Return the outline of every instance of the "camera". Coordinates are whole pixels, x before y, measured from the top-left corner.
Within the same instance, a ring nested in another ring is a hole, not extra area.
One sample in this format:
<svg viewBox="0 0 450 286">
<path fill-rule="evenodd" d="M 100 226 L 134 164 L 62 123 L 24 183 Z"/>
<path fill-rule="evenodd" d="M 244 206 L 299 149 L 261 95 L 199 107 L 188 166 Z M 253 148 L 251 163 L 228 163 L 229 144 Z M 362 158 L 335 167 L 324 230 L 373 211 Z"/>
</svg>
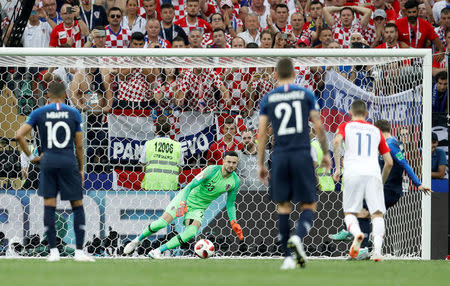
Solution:
<svg viewBox="0 0 450 286">
<path fill-rule="evenodd" d="M 280 38 L 284 40 L 287 40 L 288 39 L 288 35 L 284 33 L 282 33 Z"/>
<path fill-rule="evenodd" d="M 73 13 L 74 11 L 72 7 L 67 7 L 66 9 L 66 13 Z"/>
</svg>

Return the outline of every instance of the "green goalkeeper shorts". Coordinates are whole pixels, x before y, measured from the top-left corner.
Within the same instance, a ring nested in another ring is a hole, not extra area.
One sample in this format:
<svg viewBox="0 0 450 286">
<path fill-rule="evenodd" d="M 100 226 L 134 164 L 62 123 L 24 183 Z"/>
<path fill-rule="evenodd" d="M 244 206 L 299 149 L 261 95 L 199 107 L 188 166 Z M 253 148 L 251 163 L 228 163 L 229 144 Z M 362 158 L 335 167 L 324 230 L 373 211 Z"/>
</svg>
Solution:
<svg viewBox="0 0 450 286">
<path fill-rule="evenodd" d="M 165 212 L 169 213 L 173 218 L 176 218 L 176 213 L 179 207 L 181 202 L 183 201 L 184 194 L 181 190 L 171 201 L 167 207 L 166 206 Z M 188 207 L 188 211 L 184 216 L 184 221 L 188 219 L 200 221 L 198 222 L 202 223 L 204 216 L 205 209 L 192 209 Z"/>
</svg>

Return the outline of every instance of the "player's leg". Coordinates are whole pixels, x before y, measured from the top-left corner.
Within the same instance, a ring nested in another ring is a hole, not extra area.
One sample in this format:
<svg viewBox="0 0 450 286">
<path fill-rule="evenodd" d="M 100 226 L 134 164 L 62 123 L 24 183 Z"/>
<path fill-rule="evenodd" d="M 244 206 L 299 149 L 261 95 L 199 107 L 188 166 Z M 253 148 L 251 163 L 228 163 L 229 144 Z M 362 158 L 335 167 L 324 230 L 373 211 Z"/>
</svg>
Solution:
<svg viewBox="0 0 450 286">
<path fill-rule="evenodd" d="M 149 236 L 168 226 L 169 222 L 170 224 L 176 216 L 176 212 L 178 208 L 180 203 L 184 197 L 184 195 L 181 190 L 172 200 L 166 208 L 166 209 L 162 216 L 157 219 L 147 226 L 140 235 L 131 241 L 125 246 L 124 250 L 124 254 L 128 254 L 132 253 L 141 242 L 143 240 Z"/>
<path fill-rule="evenodd" d="M 383 188 L 382 182 L 379 178 L 373 177 L 368 180 L 368 185 L 365 196 L 369 211 L 371 215 L 372 221 L 373 247 L 372 260 L 376 261 L 380 261 L 382 253 L 382 248 L 385 232 L 385 227 L 384 214 L 386 210 Z"/>
<path fill-rule="evenodd" d="M 39 175 L 39 185 L 38 194 L 44 198 L 44 225 L 47 238 L 49 246 L 50 253 L 47 260 L 51 262 L 60 260 L 60 256 L 59 251 L 57 247 L 56 236 L 55 216 L 56 208 L 56 199 L 58 187 L 54 169 L 42 166 Z"/>
<path fill-rule="evenodd" d="M 95 261 L 93 258 L 85 254 L 83 250 L 85 234 L 85 224 L 86 224 L 84 208 L 81 200 L 74 200 L 70 201 L 74 218 L 74 228 L 76 243 L 75 257 L 73 258 L 77 261 L 82 261 L 91 262 Z"/>
<path fill-rule="evenodd" d="M 57 247 L 56 236 L 55 216 L 56 206 L 56 198 L 55 197 L 51 198 L 44 198 L 44 226 L 46 230 L 46 234 L 49 247 L 50 253 L 47 260 L 51 262 L 58 261 L 60 260 L 60 256 L 59 251 Z"/>
<path fill-rule="evenodd" d="M 197 232 L 201 225 L 204 213 L 204 210 L 200 209 L 189 210 L 184 217 L 186 226 L 184 231 L 172 238 L 166 243 L 154 250 L 150 251 L 149 257 L 156 259 L 160 258 L 162 253 L 167 250 L 172 249 L 178 247 L 182 244 L 187 242 L 194 238 Z"/>
<path fill-rule="evenodd" d="M 285 258 L 281 267 L 282 270 L 292 269 L 296 267 L 296 262 L 291 255 L 291 251 L 288 247 L 288 241 L 290 237 L 291 228 L 289 222 L 290 213 L 292 212 L 292 204 L 289 202 L 280 202 L 277 204 L 278 220 L 278 226 L 280 238 L 280 246 L 283 257 Z"/>
<path fill-rule="evenodd" d="M 348 231 L 354 236 L 353 242 L 350 248 L 349 254 L 351 258 L 356 258 L 359 252 L 360 246 L 364 238 L 364 234 L 361 231 L 357 217 L 357 215 L 362 209 L 362 205 L 364 197 L 364 193 L 366 182 L 365 183 L 366 177 L 346 176 L 344 174 L 343 183 L 343 198 L 344 220 Z"/>
</svg>

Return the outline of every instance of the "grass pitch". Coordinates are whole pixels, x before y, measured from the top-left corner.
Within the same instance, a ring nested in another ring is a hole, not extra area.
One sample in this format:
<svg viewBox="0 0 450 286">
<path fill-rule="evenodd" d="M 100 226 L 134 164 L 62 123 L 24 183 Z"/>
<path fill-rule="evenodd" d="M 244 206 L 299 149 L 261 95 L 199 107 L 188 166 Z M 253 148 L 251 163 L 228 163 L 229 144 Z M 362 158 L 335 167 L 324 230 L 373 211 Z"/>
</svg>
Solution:
<svg viewBox="0 0 450 286">
<path fill-rule="evenodd" d="M 405 285 L 409 286 L 418 285 L 450 285 L 450 261 L 407 261 L 393 260 L 376 263 L 369 261 L 321 260 L 310 260 L 305 269 L 298 269 L 287 271 L 279 271 L 282 260 L 272 259 L 209 259 L 205 260 L 195 259 L 165 259 L 161 260 L 139 259 L 99 259 L 94 263 L 77 263 L 70 259 L 65 259 L 56 263 L 48 263 L 42 259 L 0 259 L 0 286 L 7 286 L 18 285 L 49 286 L 53 285 L 74 286 L 91 285 L 95 286 L 156 285 L 175 285 L 179 286 L 218 285 L 237 286 L 258 285 L 282 286 L 299 285 L 324 285 L 328 286 L 345 285 Z"/>
</svg>

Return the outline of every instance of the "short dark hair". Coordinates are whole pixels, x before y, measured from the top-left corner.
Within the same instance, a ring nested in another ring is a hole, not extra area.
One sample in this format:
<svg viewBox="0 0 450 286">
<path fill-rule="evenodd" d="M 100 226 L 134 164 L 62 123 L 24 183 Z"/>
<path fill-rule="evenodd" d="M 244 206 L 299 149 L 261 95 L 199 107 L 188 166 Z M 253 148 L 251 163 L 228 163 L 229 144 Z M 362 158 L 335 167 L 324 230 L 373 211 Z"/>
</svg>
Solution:
<svg viewBox="0 0 450 286">
<path fill-rule="evenodd" d="M 221 28 L 217 28 L 213 30 L 212 34 L 213 34 L 220 31 L 224 33 L 225 35 L 225 30 Z"/>
<path fill-rule="evenodd" d="M 92 29 L 97 30 L 101 30 L 105 31 L 106 30 L 104 26 L 100 25 L 96 26 Z"/>
<path fill-rule="evenodd" d="M 277 74 L 279 79 L 284 80 L 282 79 L 287 79 L 293 76 L 294 74 L 294 67 L 292 62 L 291 59 L 287 58 L 283 58 L 278 61 L 278 62 L 275 70 Z"/>
<path fill-rule="evenodd" d="M 171 126 L 167 117 L 162 115 L 160 116 L 159 116 L 155 125 L 156 129 L 156 134 L 161 135 L 168 135 L 171 129 Z"/>
<path fill-rule="evenodd" d="M 232 151 L 227 151 L 226 153 L 225 151 L 223 158 L 227 157 L 225 156 L 230 156 L 239 158 L 238 154 L 236 153 L 238 152 Z"/>
<path fill-rule="evenodd" d="M 440 15 L 445 15 L 450 14 L 450 8 L 446 7 L 442 9 L 440 13 Z"/>
<path fill-rule="evenodd" d="M 108 10 L 108 16 L 109 16 L 111 12 L 116 11 L 118 11 L 122 14 L 121 15 L 123 14 L 121 9 L 118 7 L 115 6 L 111 8 Z"/>
<path fill-rule="evenodd" d="M 367 111 L 367 107 L 365 102 L 361 100 L 356 100 L 352 102 L 351 107 L 352 114 L 355 116 L 365 116 Z"/>
<path fill-rule="evenodd" d="M 321 5 L 319 6 L 323 7 L 323 4 L 321 2 L 317 1 L 313 1 L 310 3 L 310 7 L 313 5 Z"/>
<path fill-rule="evenodd" d="M 246 48 L 259 48 L 258 44 L 257 44 L 253 42 L 249 43 L 246 45 Z"/>
<path fill-rule="evenodd" d="M 404 5 L 405 9 L 410 9 L 415 8 L 419 6 L 419 3 L 415 0 L 408 0 Z"/>
<path fill-rule="evenodd" d="M 58 81 L 52 81 L 48 86 L 48 93 L 49 97 L 52 97 L 61 98 L 66 95 L 66 90 L 65 86 L 62 82 Z"/>
<path fill-rule="evenodd" d="M 391 131 L 391 125 L 389 121 L 382 119 L 378 120 L 373 124 L 381 130 L 381 132 L 390 133 Z"/>
<path fill-rule="evenodd" d="M 277 4 L 275 8 L 275 12 L 278 8 L 286 8 L 289 12 L 289 9 L 287 5 L 285 4 Z"/>
<path fill-rule="evenodd" d="M 439 79 L 443 80 L 447 80 L 448 79 L 447 72 L 448 71 L 442 71 L 438 72 L 435 76 L 436 83 Z"/>
<path fill-rule="evenodd" d="M 320 30 L 319 35 L 324 31 L 328 31 L 327 30 L 331 32 L 333 32 L 331 28 L 327 27 L 324 27 Z"/>
<path fill-rule="evenodd" d="M 180 36 L 179 35 L 175 37 L 172 41 L 172 46 L 174 42 L 183 42 L 184 45 L 185 43 L 184 39 Z"/>
<path fill-rule="evenodd" d="M 163 4 L 162 4 L 160 8 L 161 12 L 163 9 L 174 9 L 174 7 L 171 3 L 167 3 L 167 2 Z"/>
<path fill-rule="evenodd" d="M 341 15 L 343 11 L 347 10 L 351 11 L 351 12 L 354 17 L 355 12 L 354 11 L 351 7 L 347 6 L 346 6 L 342 9 L 341 10 L 339 15 Z"/>
<path fill-rule="evenodd" d="M 235 124 L 235 121 L 233 117 L 228 117 L 224 120 L 224 124 Z"/>
<path fill-rule="evenodd" d="M 384 27 L 384 29 L 389 28 L 394 28 L 396 32 L 397 30 L 398 32 L 398 28 L 395 23 L 388 22 Z"/>
<path fill-rule="evenodd" d="M 139 32 L 136 32 L 132 33 L 131 37 L 131 41 L 135 40 L 140 41 L 145 41 L 145 37 L 143 33 Z"/>
</svg>

